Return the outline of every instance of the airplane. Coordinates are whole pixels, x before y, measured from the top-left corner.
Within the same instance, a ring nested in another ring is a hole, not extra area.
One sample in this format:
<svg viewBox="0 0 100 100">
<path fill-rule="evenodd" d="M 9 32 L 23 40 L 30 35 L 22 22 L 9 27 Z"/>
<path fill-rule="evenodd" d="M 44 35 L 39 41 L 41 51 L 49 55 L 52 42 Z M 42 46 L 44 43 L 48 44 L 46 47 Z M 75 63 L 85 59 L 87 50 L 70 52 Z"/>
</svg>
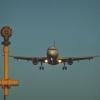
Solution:
<svg viewBox="0 0 100 100">
<path fill-rule="evenodd" d="M 41 70 L 44 70 L 43 63 L 53 65 L 57 65 L 62 63 L 64 66 L 63 65 L 62 70 L 67 70 L 66 62 L 68 65 L 72 65 L 74 63 L 72 62 L 83 60 L 90 60 L 95 58 L 96 57 L 100 57 L 98 56 L 92 56 L 78 57 L 60 57 L 59 54 L 58 50 L 55 46 L 55 44 L 54 42 L 54 46 L 50 46 L 47 50 L 47 52 L 46 56 L 42 57 L 29 57 L 15 56 L 8 56 L 11 57 L 17 60 L 21 60 L 32 61 L 33 64 L 36 65 L 39 63 L 42 65 L 38 68 Z"/>
</svg>

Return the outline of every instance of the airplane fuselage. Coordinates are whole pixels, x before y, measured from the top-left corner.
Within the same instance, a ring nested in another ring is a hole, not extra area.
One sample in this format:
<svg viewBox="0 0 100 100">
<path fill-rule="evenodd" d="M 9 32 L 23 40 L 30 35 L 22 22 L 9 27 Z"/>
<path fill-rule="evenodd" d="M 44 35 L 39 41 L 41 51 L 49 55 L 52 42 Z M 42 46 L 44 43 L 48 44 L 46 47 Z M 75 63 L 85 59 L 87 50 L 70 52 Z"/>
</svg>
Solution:
<svg viewBox="0 0 100 100">
<path fill-rule="evenodd" d="M 47 63 L 53 65 L 59 64 L 58 58 L 59 54 L 57 48 L 53 47 L 49 47 L 47 50 L 47 56 L 48 60 L 47 58 Z"/>
</svg>

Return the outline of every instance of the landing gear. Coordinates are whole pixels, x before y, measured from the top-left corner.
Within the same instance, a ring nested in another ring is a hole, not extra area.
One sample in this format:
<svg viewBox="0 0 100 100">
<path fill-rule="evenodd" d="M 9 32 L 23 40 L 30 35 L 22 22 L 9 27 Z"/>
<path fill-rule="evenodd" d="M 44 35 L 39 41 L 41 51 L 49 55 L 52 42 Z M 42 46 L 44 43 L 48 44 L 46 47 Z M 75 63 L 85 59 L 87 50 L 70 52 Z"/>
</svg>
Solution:
<svg viewBox="0 0 100 100">
<path fill-rule="evenodd" d="M 67 70 L 67 65 L 66 67 L 64 62 L 64 67 L 63 65 L 62 70 Z"/>
<path fill-rule="evenodd" d="M 42 63 L 41 61 L 41 67 L 40 65 L 39 70 L 44 70 L 44 66 L 43 68 Z"/>
<path fill-rule="evenodd" d="M 39 70 L 44 70 L 44 68 L 45 67 L 41 66 L 40 65 Z"/>
<path fill-rule="evenodd" d="M 63 68 L 62 66 L 62 70 L 67 70 L 67 67 L 65 65 Z"/>
</svg>

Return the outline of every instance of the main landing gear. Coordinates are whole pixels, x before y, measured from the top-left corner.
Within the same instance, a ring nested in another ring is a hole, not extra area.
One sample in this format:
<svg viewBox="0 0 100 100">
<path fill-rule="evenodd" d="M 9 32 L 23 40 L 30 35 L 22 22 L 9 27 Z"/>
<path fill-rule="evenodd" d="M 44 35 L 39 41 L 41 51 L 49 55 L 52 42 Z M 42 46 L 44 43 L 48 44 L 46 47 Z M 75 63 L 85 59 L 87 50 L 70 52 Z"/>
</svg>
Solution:
<svg viewBox="0 0 100 100">
<path fill-rule="evenodd" d="M 41 67 L 40 65 L 39 70 L 44 70 L 44 66 L 43 68 L 42 63 L 41 61 Z"/>
<path fill-rule="evenodd" d="M 67 70 L 67 65 L 66 67 L 64 62 L 64 67 L 63 65 L 62 70 Z"/>
<path fill-rule="evenodd" d="M 67 67 L 63 66 L 65 67 L 62 67 L 62 70 L 67 70 Z"/>
<path fill-rule="evenodd" d="M 41 66 L 40 65 L 39 70 L 44 70 L 44 68 L 45 67 Z"/>
</svg>

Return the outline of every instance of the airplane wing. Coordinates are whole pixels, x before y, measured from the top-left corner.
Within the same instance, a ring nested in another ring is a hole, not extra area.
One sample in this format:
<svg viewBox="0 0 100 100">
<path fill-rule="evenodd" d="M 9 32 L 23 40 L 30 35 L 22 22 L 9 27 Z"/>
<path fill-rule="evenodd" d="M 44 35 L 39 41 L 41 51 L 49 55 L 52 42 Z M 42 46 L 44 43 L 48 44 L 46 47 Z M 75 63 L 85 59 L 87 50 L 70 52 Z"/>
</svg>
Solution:
<svg viewBox="0 0 100 100">
<path fill-rule="evenodd" d="M 67 64 L 72 65 L 73 63 L 73 62 L 77 61 L 86 60 L 90 60 L 95 58 L 96 57 L 100 57 L 100 56 L 87 56 L 83 57 L 62 57 L 58 59 L 61 60 L 62 63 L 69 63 Z M 48 58 L 46 57 L 28 57 L 14 56 L 8 56 L 11 57 L 17 60 L 21 60 L 32 61 L 32 63 L 35 65 L 39 63 L 39 62 L 42 63 L 47 63 L 44 61 Z"/>
<path fill-rule="evenodd" d="M 8 56 L 11 57 L 17 60 L 23 60 L 30 61 L 35 58 L 33 57 L 26 57 L 14 56 Z"/>
<path fill-rule="evenodd" d="M 46 61 L 44 60 L 48 58 L 46 57 L 27 57 L 15 56 L 8 56 L 11 57 L 17 60 L 21 60 L 32 61 L 34 65 L 35 63 L 35 65 L 38 64 L 38 62 L 44 63 Z"/>
<path fill-rule="evenodd" d="M 96 57 L 100 57 L 100 56 L 88 56 L 84 57 L 65 57 L 61 58 L 61 59 L 63 63 L 67 62 L 69 65 L 73 64 L 74 60 L 75 61 L 88 60 L 94 59 Z"/>
</svg>

